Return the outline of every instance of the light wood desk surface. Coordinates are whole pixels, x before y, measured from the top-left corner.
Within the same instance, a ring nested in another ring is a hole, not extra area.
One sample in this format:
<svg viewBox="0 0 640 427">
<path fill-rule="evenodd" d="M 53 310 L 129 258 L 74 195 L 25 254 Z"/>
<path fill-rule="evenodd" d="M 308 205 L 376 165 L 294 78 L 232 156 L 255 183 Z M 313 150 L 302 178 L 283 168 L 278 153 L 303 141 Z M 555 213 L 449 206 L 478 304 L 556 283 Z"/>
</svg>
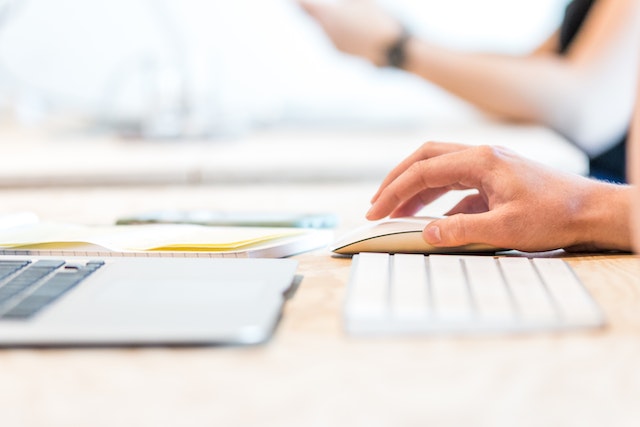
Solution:
<svg viewBox="0 0 640 427">
<path fill-rule="evenodd" d="M 0 350 L 0 426 L 27 426 L 511 426 L 637 426 L 640 421 L 640 259 L 630 255 L 582 256 L 567 259 L 606 312 L 609 323 L 603 330 L 573 333 L 473 338 L 456 337 L 357 339 L 347 336 L 341 327 L 341 309 L 351 261 L 331 257 L 326 250 L 296 256 L 303 281 L 295 296 L 286 303 L 283 318 L 272 340 L 262 346 L 233 348 L 196 348 Z M 0 189 L 2 211 L 33 210 L 44 219 L 88 223 L 111 223 L 117 216 L 143 210 L 168 207 L 320 211 L 333 210 L 342 218 L 338 234 L 360 224 L 377 183 L 292 184 L 98 188 Z"/>
</svg>

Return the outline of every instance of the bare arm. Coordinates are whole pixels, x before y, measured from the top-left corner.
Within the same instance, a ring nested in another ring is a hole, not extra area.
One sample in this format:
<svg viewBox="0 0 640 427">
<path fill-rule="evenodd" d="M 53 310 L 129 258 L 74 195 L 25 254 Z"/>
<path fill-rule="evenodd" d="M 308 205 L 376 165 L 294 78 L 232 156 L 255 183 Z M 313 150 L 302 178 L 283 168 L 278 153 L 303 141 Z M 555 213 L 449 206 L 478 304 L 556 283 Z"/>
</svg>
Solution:
<svg viewBox="0 0 640 427">
<path fill-rule="evenodd" d="M 640 85 L 637 91 L 637 98 L 635 114 L 633 119 L 632 128 L 629 139 L 627 161 L 628 161 L 629 181 L 635 185 L 632 205 L 631 218 L 630 218 L 634 239 L 634 246 L 636 253 L 640 253 Z"/>
<path fill-rule="evenodd" d="M 460 52 L 440 47 L 425 40 L 414 38 L 407 44 L 406 70 L 422 77 L 489 112 L 509 119 L 538 122 L 556 129 L 577 143 L 590 154 L 597 154 L 605 149 L 601 144 L 619 138 L 626 129 L 632 111 L 640 48 L 640 3 L 636 0 L 598 0 L 567 55 L 561 56 L 549 51 L 550 42 L 532 55 L 520 57 Z M 353 0 L 331 5 L 319 5 L 306 0 L 301 4 L 320 24 L 338 48 L 348 53 L 362 56 L 379 65 L 384 59 L 383 53 L 400 31 L 397 23 L 381 11 L 369 0 Z"/>
<path fill-rule="evenodd" d="M 549 37 L 531 52 L 531 56 L 543 55 L 556 53 L 560 42 L 560 32 L 561 31 L 557 30 Z"/>
</svg>

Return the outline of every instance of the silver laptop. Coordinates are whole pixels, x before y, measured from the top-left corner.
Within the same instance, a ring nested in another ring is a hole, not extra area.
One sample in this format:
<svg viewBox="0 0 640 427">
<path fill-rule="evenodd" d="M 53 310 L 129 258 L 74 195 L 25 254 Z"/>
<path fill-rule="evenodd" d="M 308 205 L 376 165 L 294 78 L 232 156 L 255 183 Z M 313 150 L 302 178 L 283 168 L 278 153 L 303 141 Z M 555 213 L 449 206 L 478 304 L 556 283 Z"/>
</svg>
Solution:
<svg viewBox="0 0 640 427">
<path fill-rule="evenodd" d="M 110 257 L 99 259 L 75 257 L 31 256 L 0 256 L 0 346 L 152 345 L 252 344 L 268 340 L 278 322 L 287 292 L 296 281 L 296 261 L 289 259 L 157 258 Z"/>
</svg>

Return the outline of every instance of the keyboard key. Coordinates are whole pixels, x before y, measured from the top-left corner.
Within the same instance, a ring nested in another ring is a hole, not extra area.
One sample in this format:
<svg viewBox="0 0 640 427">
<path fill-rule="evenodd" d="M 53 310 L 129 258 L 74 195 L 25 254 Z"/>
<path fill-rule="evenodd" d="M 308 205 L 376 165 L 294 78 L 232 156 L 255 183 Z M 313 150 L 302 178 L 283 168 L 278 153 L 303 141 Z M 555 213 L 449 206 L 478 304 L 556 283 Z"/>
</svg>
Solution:
<svg viewBox="0 0 640 427">
<path fill-rule="evenodd" d="M 34 285 L 48 275 L 63 263 L 44 261 L 46 262 L 38 261 L 25 269 L 5 283 L 0 289 L 0 304 L 2 304 Z"/>
<path fill-rule="evenodd" d="M 38 261 L 15 277 L 0 289 L 0 298 L 5 297 L 5 302 L 21 293 L 25 293 L 21 300 L 13 304 L 0 318 L 16 320 L 21 319 L 28 319 L 53 302 L 99 268 L 103 263 L 97 262 L 87 263 L 87 265 L 67 265 L 64 269 L 55 270 L 64 265 L 64 261 L 56 261 L 44 260 L 44 262 Z M 36 289 L 29 293 L 30 288 L 37 284 Z"/>
<path fill-rule="evenodd" d="M 510 284 L 510 289 L 514 297 L 518 312 L 520 317 L 523 322 L 540 324 L 557 322 L 559 317 L 552 300 L 547 290 L 530 260 L 522 257 L 502 257 L 497 259 L 506 282 Z"/>
<path fill-rule="evenodd" d="M 534 259 L 533 262 L 546 286 L 557 305 L 560 311 L 561 318 L 569 325 L 573 325 L 601 323 L 602 319 L 598 316 L 594 316 L 594 312 L 598 313 L 599 309 L 588 294 L 566 262 L 559 259 Z"/>
<path fill-rule="evenodd" d="M 431 296 L 433 300 L 433 308 L 434 314 L 438 320 L 448 322 L 469 321 L 471 317 L 475 315 L 470 296 L 464 271 L 459 257 L 453 257 L 445 255 L 430 255 L 428 264 L 430 272 L 431 284 Z"/>
<path fill-rule="evenodd" d="M 426 265 L 427 258 L 421 254 L 396 254 L 392 257 L 393 261 L 391 274 L 392 276 L 392 284 L 390 294 L 391 314 L 399 320 L 426 320 L 429 316 L 430 312 L 429 303 L 429 286 Z"/>
<path fill-rule="evenodd" d="M 0 281 L 10 276 L 30 263 L 29 261 L 8 261 L 2 260 L 0 263 Z"/>
<path fill-rule="evenodd" d="M 477 315 L 482 321 L 493 322 L 512 322 L 516 317 L 516 309 L 506 283 L 503 278 L 497 263 L 493 257 L 467 256 L 461 258 L 464 265 L 472 296 L 476 306 Z"/>
<path fill-rule="evenodd" d="M 357 268 L 352 270 L 353 275 L 350 280 L 352 284 L 350 288 L 351 295 L 347 302 L 348 305 L 347 312 L 359 318 L 377 318 L 386 317 L 389 313 L 388 299 L 389 295 L 389 255 L 381 253 L 364 253 L 355 256 L 353 262 L 357 264 Z"/>
<path fill-rule="evenodd" d="M 65 260 L 39 260 L 35 262 L 31 268 L 37 268 L 48 269 L 53 270 L 62 266 L 65 264 Z"/>
</svg>

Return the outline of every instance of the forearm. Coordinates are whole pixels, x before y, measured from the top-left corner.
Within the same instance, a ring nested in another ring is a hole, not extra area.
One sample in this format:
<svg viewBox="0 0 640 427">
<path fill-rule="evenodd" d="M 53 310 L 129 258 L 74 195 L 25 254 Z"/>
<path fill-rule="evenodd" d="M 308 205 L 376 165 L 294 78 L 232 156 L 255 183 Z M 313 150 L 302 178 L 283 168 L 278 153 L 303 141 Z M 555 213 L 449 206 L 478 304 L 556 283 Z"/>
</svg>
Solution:
<svg viewBox="0 0 640 427">
<path fill-rule="evenodd" d="M 624 49 L 608 53 L 605 57 L 586 60 L 561 56 L 551 53 L 519 57 L 511 56 L 458 52 L 436 46 L 420 39 L 411 39 L 406 46 L 405 70 L 422 77 L 475 105 L 486 112 L 511 120 L 539 123 L 558 131 L 591 155 L 598 155 L 611 143 L 619 140 L 628 127 L 628 123 L 634 100 L 633 91 L 638 70 L 636 50 L 640 43 L 623 55 Z"/>
<path fill-rule="evenodd" d="M 568 51 L 561 56 L 555 52 L 556 37 L 551 37 L 530 55 L 519 57 L 458 52 L 431 44 L 428 40 L 411 38 L 404 45 L 404 52 L 391 57 L 404 59 L 391 61 L 487 111 L 507 119 L 536 122 L 551 127 L 566 136 L 592 156 L 599 154 L 619 140 L 627 129 L 630 113 L 633 107 L 633 88 L 636 84 L 640 46 L 640 3 L 636 0 L 600 0 L 593 7 Z M 310 0 L 298 0 L 303 8 L 320 24 L 338 49 L 349 54 L 358 55 L 377 65 L 389 65 L 389 52 L 396 53 L 394 47 L 402 46 L 402 26 L 377 6 L 373 0 L 325 2 Z"/>
<path fill-rule="evenodd" d="M 544 123 L 549 111 L 558 100 L 571 96 L 573 84 L 570 71 L 562 61 L 554 55 L 540 55 L 532 57 L 506 56 L 487 54 L 458 52 L 436 46 L 420 39 L 414 38 L 407 42 L 404 69 L 423 78 L 468 101 L 488 112 L 509 119 Z"/>
</svg>

